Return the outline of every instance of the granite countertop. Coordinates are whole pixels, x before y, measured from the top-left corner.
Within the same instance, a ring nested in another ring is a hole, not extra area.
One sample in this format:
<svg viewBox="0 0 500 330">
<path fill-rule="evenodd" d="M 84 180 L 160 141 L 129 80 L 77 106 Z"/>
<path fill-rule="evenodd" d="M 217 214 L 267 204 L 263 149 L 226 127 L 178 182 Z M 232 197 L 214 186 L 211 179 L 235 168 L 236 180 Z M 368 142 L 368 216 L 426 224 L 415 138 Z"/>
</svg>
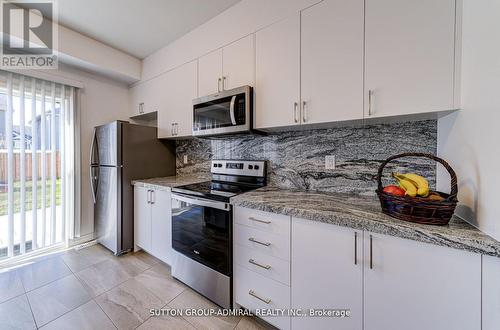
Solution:
<svg viewBox="0 0 500 330">
<path fill-rule="evenodd" d="M 294 190 L 286 190 L 266 187 L 246 193 L 231 198 L 231 204 L 254 209 L 293 216 L 310 220 L 348 227 L 355 229 L 368 231 L 458 249 L 476 253 L 500 257 L 500 242 L 490 237 L 466 222 L 455 216 L 451 220 L 448 226 L 440 226 L 424 225 L 406 222 L 390 217 L 382 213 L 377 197 L 371 197 L 340 193 L 328 193 Z"/>
<path fill-rule="evenodd" d="M 191 184 L 206 181 L 211 179 L 205 175 L 194 175 L 192 176 L 177 176 L 161 177 L 148 179 L 144 179 L 136 180 L 132 181 L 132 185 L 137 186 L 155 189 L 164 190 L 170 191 L 171 188 L 183 185 Z"/>
</svg>

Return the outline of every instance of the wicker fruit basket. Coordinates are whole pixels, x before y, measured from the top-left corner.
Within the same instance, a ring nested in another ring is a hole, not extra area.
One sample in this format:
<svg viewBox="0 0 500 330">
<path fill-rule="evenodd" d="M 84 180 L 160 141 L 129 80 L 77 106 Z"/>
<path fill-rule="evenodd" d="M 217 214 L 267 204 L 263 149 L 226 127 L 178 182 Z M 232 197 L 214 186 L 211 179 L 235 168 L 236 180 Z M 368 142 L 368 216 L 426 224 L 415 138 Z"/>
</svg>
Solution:
<svg viewBox="0 0 500 330">
<path fill-rule="evenodd" d="M 458 201 L 457 198 L 458 191 L 456 174 L 449 164 L 444 160 L 431 154 L 421 153 L 404 153 L 390 157 L 381 164 L 378 170 L 377 178 L 378 184 L 377 194 L 380 200 L 382 212 L 392 217 L 402 220 L 421 224 L 442 225 L 447 225 L 454 213 Z M 451 178 L 451 190 L 450 194 L 436 192 L 446 199 L 442 201 L 435 201 L 420 197 L 399 196 L 383 192 L 382 178 L 383 170 L 388 163 L 396 159 L 404 157 L 422 157 L 434 160 L 444 166 L 449 173 Z"/>
</svg>

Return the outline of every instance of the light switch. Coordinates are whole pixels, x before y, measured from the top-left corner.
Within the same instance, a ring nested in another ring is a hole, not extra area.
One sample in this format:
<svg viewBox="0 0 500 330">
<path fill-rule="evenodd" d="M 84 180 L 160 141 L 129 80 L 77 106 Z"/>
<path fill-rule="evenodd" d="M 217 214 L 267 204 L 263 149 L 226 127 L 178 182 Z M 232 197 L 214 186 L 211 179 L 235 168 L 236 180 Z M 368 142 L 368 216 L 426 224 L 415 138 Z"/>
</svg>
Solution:
<svg viewBox="0 0 500 330">
<path fill-rule="evenodd" d="M 183 157 L 183 162 L 184 164 L 188 164 L 188 157 L 189 156 L 185 155 Z"/>
<path fill-rule="evenodd" d="M 326 156 L 325 157 L 325 169 L 331 169 L 331 170 L 335 169 L 335 155 L 328 155 Z"/>
</svg>

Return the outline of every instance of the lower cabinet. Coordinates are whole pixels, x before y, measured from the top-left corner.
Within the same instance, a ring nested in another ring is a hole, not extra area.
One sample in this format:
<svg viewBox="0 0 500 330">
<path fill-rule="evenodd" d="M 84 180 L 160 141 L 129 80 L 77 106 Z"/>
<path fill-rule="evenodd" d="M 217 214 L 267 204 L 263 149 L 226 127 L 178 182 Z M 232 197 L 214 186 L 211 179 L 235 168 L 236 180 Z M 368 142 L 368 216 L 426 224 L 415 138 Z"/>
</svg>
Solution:
<svg viewBox="0 0 500 330">
<path fill-rule="evenodd" d="M 300 308 L 307 315 L 311 312 L 322 310 L 349 312 L 349 317 L 294 316 L 290 317 L 261 317 L 281 329 L 300 329 L 429 330 L 481 330 L 481 255 L 425 243 L 276 214 L 235 207 L 234 260 L 234 290 L 236 303 L 251 310 L 262 309 L 284 309 L 291 308 L 294 313 Z M 491 289 L 490 295 L 495 297 L 499 291 L 495 274 L 500 273 L 500 264 L 490 263 L 484 269 L 489 270 L 488 277 L 483 276 L 483 284 Z M 495 307 L 491 306 L 488 316 L 489 324 L 493 324 L 500 313 L 494 311 Z M 290 255 L 286 251 L 286 245 L 290 246 Z"/>
<path fill-rule="evenodd" d="M 444 247 L 382 235 L 365 232 L 364 239 L 365 267 L 364 280 L 364 330 L 420 330 L 424 329 L 433 330 L 453 329 L 476 330 L 481 329 L 481 255 Z"/>
<path fill-rule="evenodd" d="M 171 228 L 171 195 L 170 191 L 160 190 L 135 186 L 134 189 L 134 240 L 136 246 L 145 250 L 152 255 L 166 263 L 171 264 L 173 256 Z"/>
<path fill-rule="evenodd" d="M 292 218 L 292 264 L 291 301 L 293 309 L 300 309 L 307 312 L 312 309 L 330 309 L 349 310 L 349 317 L 292 317 L 292 329 L 331 329 L 358 330 L 362 329 L 363 316 L 362 312 L 363 296 L 362 288 L 363 276 L 363 261 L 362 256 L 363 232 L 323 223 L 319 223 L 308 220 Z"/>
</svg>

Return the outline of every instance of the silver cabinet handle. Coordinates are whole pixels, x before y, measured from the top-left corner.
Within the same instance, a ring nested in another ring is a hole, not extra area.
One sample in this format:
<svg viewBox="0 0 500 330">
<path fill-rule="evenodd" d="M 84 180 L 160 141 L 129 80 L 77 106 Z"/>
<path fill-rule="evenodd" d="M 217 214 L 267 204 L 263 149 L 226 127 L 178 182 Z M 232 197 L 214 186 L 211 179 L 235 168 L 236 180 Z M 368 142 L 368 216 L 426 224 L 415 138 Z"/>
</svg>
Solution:
<svg viewBox="0 0 500 330">
<path fill-rule="evenodd" d="M 308 118 L 307 117 L 307 105 L 306 101 L 303 101 L 302 104 L 303 121 L 303 122 L 307 122 Z"/>
<path fill-rule="evenodd" d="M 222 90 L 226 90 L 226 78 L 228 77 L 224 76 L 222 78 Z"/>
<path fill-rule="evenodd" d="M 142 102 L 140 103 L 139 104 L 139 112 L 140 114 L 144 113 L 144 103 Z"/>
<path fill-rule="evenodd" d="M 249 290 L 248 294 L 259 300 L 267 304 L 270 304 L 271 303 L 271 299 L 262 298 L 257 295 L 253 290 Z"/>
<path fill-rule="evenodd" d="M 151 204 L 155 204 L 155 191 L 153 190 L 151 190 Z"/>
<path fill-rule="evenodd" d="M 251 236 L 248 240 L 255 243 L 265 246 L 269 246 L 272 244 L 269 242 L 263 242 L 259 241 L 252 237 Z"/>
<path fill-rule="evenodd" d="M 171 136 L 175 135 L 174 134 L 174 123 L 171 123 Z"/>
<path fill-rule="evenodd" d="M 177 137 L 178 133 L 178 123 L 175 123 L 175 134 Z"/>
<path fill-rule="evenodd" d="M 370 269 L 373 269 L 373 237 L 374 236 L 370 235 Z"/>
<path fill-rule="evenodd" d="M 373 90 L 369 90 L 368 93 L 368 115 L 371 116 L 372 114 L 372 102 Z"/>
<path fill-rule="evenodd" d="M 297 123 L 298 123 L 299 120 L 298 115 L 298 103 L 296 102 L 294 102 L 294 122 Z"/>
<path fill-rule="evenodd" d="M 147 193 L 147 203 L 150 204 L 151 203 L 150 194 L 151 190 L 148 190 Z"/>
<path fill-rule="evenodd" d="M 251 264 L 255 265 L 264 269 L 268 270 L 272 267 L 269 265 L 264 265 L 257 262 L 253 259 L 250 259 L 247 261 Z"/>
<path fill-rule="evenodd" d="M 222 78 L 219 77 L 218 80 L 218 92 L 221 92 L 221 84 Z"/>
<path fill-rule="evenodd" d="M 357 232 L 354 232 L 354 265 L 357 265 Z"/>
<path fill-rule="evenodd" d="M 261 220 L 253 217 L 249 217 L 249 220 L 257 222 L 266 224 L 270 224 L 271 222 L 272 221 Z"/>
</svg>

